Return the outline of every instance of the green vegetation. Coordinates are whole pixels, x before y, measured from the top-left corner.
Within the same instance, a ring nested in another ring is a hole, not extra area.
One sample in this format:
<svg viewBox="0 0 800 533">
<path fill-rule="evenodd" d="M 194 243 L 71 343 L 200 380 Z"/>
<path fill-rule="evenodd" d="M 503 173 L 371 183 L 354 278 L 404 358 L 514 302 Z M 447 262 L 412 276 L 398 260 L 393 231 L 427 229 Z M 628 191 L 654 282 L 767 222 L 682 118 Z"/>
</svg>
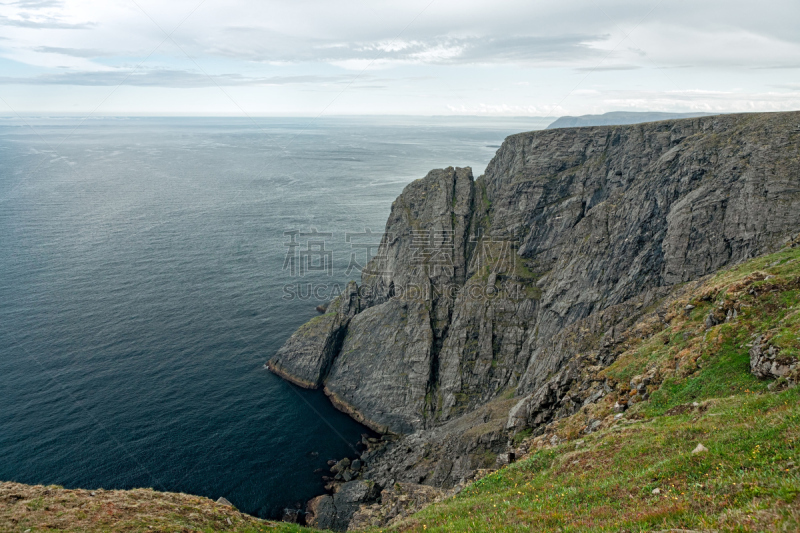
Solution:
<svg viewBox="0 0 800 533">
<path fill-rule="evenodd" d="M 600 401 L 556 423 L 545 437 L 533 437 L 530 428 L 514 436 L 514 445 L 528 446 L 528 456 L 469 485 L 456 496 L 427 508 L 389 529 L 393 531 L 446 532 L 485 531 L 589 532 L 702 531 L 800 531 L 800 387 L 792 387 L 789 379 L 759 380 L 750 373 L 750 349 L 756 344 L 777 347 L 782 358 L 797 358 L 800 353 L 800 246 L 748 262 L 699 282 L 680 286 L 666 306 L 667 316 L 645 318 L 635 326 L 622 354 L 599 375 L 617 388 Z M 299 532 L 311 530 L 292 525 L 261 521 L 199 497 L 142 490 L 126 491 L 72 491 L 57 487 L 33 487 L 4 482 L 0 488 L 0 524 L 4 531 L 172 531 Z M 602 421 L 599 432 L 585 433 L 587 416 Z M 613 403 L 628 400 L 629 409 L 620 417 L 614 416 Z M 649 380 L 644 395 L 630 390 L 631 381 L 641 384 L 644 375 Z M 487 450 L 483 462 L 493 464 L 496 456 Z M 440 402 L 430 395 L 427 405 Z M 700 443 L 705 449 L 693 453 Z"/>
<path fill-rule="evenodd" d="M 75 532 L 123 532 L 127 533 L 157 531 L 162 533 L 207 532 L 223 531 L 237 533 L 299 533 L 313 531 L 296 525 L 261 520 L 241 513 L 232 507 L 215 503 L 207 498 L 183 494 L 158 492 L 148 489 L 93 491 L 78 489 L 72 490 L 57 486 L 34 486 L 5 482 L 0 484 L 0 531 L 9 532 L 32 533 L 46 531 Z"/>
<path fill-rule="evenodd" d="M 800 526 L 800 510 L 797 499 L 800 488 L 800 473 L 795 465 L 800 463 L 797 441 L 800 436 L 800 390 L 795 388 L 776 394 L 744 394 L 716 400 L 682 414 L 666 415 L 630 424 L 623 424 L 586 437 L 577 450 L 575 441 L 539 451 L 525 459 L 476 482 L 454 498 L 428 508 L 414 516 L 401 530 L 426 531 L 583 531 L 650 531 L 674 528 L 743 531 L 796 531 Z M 690 453 L 700 441 L 710 450 L 704 453 Z"/>
<path fill-rule="evenodd" d="M 531 455 L 474 483 L 456 496 L 419 512 L 393 529 L 404 531 L 539 531 L 543 532 L 662 531 L 673 529 L 732 531 L 800 531 L 800 387 L 787 388 L 787 380 L 759 380 L 750 373 L 750 348 L 759 337 L 780 350 L 781 356 L 796 357 L 800 351 L 800 249 L 796 248 L 750 261 L 699 283 L 684 286 L 670 303 L 666 323 L 642 323 L 642 335 L 630 341 L 625 352 L 601 374 L 619 387 L 591 409 L 592 416 L 603 419 L 600 432 L 584 434 L 586 412 L 559 421 L 551 432 L 561 438 L 560 445 L 550 446 L 547 439 L 532 440 L 525 432 L 516 436 L 515 443 L 531 442 Z M 646 375 L 653 377 L 643 401 L 633 403 L 621 419 L 614 418 L 612 404 L 628 394 L 627 384 Z M 708 451 L 691 453 L 701 443 Z"/>
</svg>

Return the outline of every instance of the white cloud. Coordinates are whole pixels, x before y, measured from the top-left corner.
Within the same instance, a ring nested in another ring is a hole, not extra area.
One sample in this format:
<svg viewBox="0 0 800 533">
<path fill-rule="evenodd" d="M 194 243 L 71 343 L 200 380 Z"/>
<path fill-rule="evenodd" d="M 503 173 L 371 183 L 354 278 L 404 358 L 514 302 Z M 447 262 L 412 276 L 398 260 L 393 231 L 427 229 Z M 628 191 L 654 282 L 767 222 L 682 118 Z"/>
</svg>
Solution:
<svg viewBox="0 0 800 533">
<path fill-rule="evenodd" d="M 371 0 L 211 1 L 192 0 L 119 2 L 88 0 L 6 0 L 0 4 L 0 54 L 15 71 L 3 73 L 2 83 L 37 85 L 40 99 L 48 86 L 103 87 L 117 84 L 166 89 L 207 87 L 217 83 L 232 87 L 302 86 L 314 90 L 346 84 L 363 71 L 382 71 L 382 82 L 356 80 L 352 87 L 361 91 L 347 112 L 383 106 L 388 110 L 490 114 L 525 114 L 594 112 L 619 108 L 682 110 L 770 109 L 797 105 L 793 87 L 800 62 L 800 1 L 770 0 L 756 4 L 744 0 L 647 3 L 633 0 L 577 0 L 573 2 L 508 0 L 501 3 L 472 0 L 412 0 L 375 3 Z M 316 100 L 301 101 L 301 95 L 292 95 L 294 106 L 321 106 Z M 133 67 L 149 56 L 147 62 L 132 75 Z M 363 97 L 371 91 L 381 95 L 370 101 Z M 174 31 L 174 45 L 163 33 Z M 214 76 L 213 84 L 197 65 Z"/>
</svg>

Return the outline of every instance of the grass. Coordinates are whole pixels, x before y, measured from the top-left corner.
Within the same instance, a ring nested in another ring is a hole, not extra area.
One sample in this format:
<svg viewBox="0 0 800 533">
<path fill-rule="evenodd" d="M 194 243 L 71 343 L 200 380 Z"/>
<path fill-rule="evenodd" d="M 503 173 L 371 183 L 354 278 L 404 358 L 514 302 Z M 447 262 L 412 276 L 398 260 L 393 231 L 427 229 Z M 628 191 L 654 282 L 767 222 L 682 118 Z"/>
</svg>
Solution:
<svg viewBox="0 0 800 533">
<path fill-rule="evenodd" d="M 93 491 L 78 489 L 72 490 L 57 486 L 34 486 L 5 482 L 0 484 L 0 531 L 7 532 L 33 533 L 44 531 L 77 532 L 156 532 L 171 533 L 224 531 L 235 533 L 298 533 L 312 531 L 296 525 L 264 521 L 242 513 L 231 507 L 218 504 L 206 498 L 183 494 L 158 492 L 148 489 Z"/>
<path fill-rule="evenodd" d="M 529 456 L 468 486 L 458 495 L 419 512 L 393 528 L 400 531 L 453 532 L 473 531 L 602 532 L 663 531 L 673 529 L 732 531 L 799 531 L 800 521 L 800 386 L 777 391 L 772 381 L 760 381 L 750 373 L 750 346 L 760 336 L 792 358 L 800 352 L 800 249 L 790 249 L 746 263 L 675 292 L 665 323 L 649 323 L 636 330 L 646 332 L 630 341 L 625 352 L 600 375 L 618 388 L 588 411 L 604 420 L 601 431 L 584 435 L 585 411 L 558 422 L 551 431 L 562 439 L 561 445 L 549 446 L 545 437 Z M 644 375 L 653 376 L 645 397 L 632 405 L 621 419 L 615 419 L 611 407 L 619 399 L 630 395 L 627 383 Z M 705 318 L 714 313 L 720 323 L 709 326 Z M 700 442 L 707 448 L 707 452 L 691 453 Z M 514 441 L 532 441 L 527 434 L 519 434 Z M 736 318 L 725 322 L 729 310 L 736 310 Z"/>
<path fill-rule="evenodd" d="M 800 387 L 788 387 L 788 381 L 759 381 L 749 371 L 749 349 L 758 339 L 779 349 L 781 356 L 797 358 L 800 353 L 800 247 L 750 261 L 696 283 L 676 288 L 663 319 L 646 318 L 632 328 L 623 353 L 598 376 L 616 388 L 603 399 L 548 428 L 549 435 L 534 438 L 529 429 L 514 436 L 514 445 L 528 445 L 531 453 L 519 461 L 475 482 L 455 496 L 420 511 L 390 529 L 398 531 L 441 532 L 489 531 L 586 532 L 637 532 L 682 529 L 698 531 L 800 531 Z M 85 491 L 0 483 L 0 531 L 176 531 L 292 532 L 311 531 L 298 526 L 262 521 L 200 497 L 141 489 L 130 491 Z M 629 383 L 645 376 L 651 378 L 644 395 L 631 394 Z M 631 402 L 622 418 L 614 417 L 612 405 L 623 398 Z M 585 434 L 587 415 L 603 421 L 600 431 Z M 551 435 L 558 435 L 561 444 L 549 445 Z M 691 453 L 701 443 L 708 451 Z M 485 461 L 492 463 L 495 455 L 488 454 Z"/>
<path fill-rule="evenodd" d="M 620 424 L 602 432 L 584 437 L 584 444 L 576 449 L 574 441 L 538 451 L 525 459 L 476 482 L 454 498 L 425 509 L 398 528 L 404 531 L 531 531 L 649 531 L 675 528 L 744 531 L 796 531 L 800 526 L 800 507 L 796 504 L 800 486 L 800 472 L 789 463 L 800 464 L 797 448 L 800 424 L 800 390 L 794 388 L 777 394 L 732 396 L 680 415 L 665 415 L 633 424 Z M 704 454 L 690 453 L 700 441 L 710 450 Z"/>
</svg>

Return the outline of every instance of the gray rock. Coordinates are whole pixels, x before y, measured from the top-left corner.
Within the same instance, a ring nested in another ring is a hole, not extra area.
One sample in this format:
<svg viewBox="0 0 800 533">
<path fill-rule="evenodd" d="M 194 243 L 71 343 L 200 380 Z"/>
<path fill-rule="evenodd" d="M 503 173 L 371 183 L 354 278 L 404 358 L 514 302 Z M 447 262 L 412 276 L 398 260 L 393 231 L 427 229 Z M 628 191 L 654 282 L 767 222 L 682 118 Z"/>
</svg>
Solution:
<svg viewBox="0 0 800 533">
<path fill-rule="evenodd" d="M 336 531 L 346 531 L 352 517 L 358 510 L 361 504 L 374 501 L 380 495 L 380 487 L 371 481 L 352 481 L 343 484 L 333 496 L 325 495 L 313 499 L 307 504 L 306 513 L 306 525 L 320 529 L 328 529 Z"/>
<path fill-rule="evenodd" d="M 349 321 L 358 311 L 357 286 L 355 282 L 350 282 L 343 293 L 326 308 L 326 313 L 313 319 L 299 328 L 267 363 L 268 368 L 274 373 L 304 388 L 318 388 L 329 371 L 330 367 L 340 348 Z"/>
<path fill-rule="evenodd" d="M 514 452 L 505 452 L 498 454 L 495 464 L 497 468 L 498 467 L 507 466 L 515 461 L 516 456 Z"/>
<path fill-rule="evenodd" d="M 325 384 L 325 392 L 337 407 L 378 432 L 407 433 L 424 426 L 426 415 L 426 395 L 429 389 L 431 376 L 433 334 L 429 309 L 421 301 L 392 299 L 368 309 L 355 316 L 350 324 L 339 355 L 335 360 Z"/>
<path fill-rule="evenodd" d="M 301 518 L 304 514 L 301 510 L 288 508 L 283 510 L 281 521 L 289 523 L 300 523 Z"/>
<path fill-rule="evenodd" d="M 574 354 L 569 350 L 553 349 L 552 338 L 565 328 L 601 310 L 669 286 L 699 278 L 726 265 L 779 247 L 800 224 L 800 195 L 793 183 L 792 170 L 780 163 L 792 149 L 796 113 L 717 116 L 630 126 L 540 131 L 510 136 L 487 167 L 486 174 L 473 183 L 470 169 L 440 169 L 409 185 L 394 204 L 379 253 L 363 273 L 359 313 L 348 328 L 338 357 L 327 348 L 336 324 L 320 324 L 319 342 L 290 341 L 273 366 L 317 384 L 323 379 L 336 405 L 380 431 L 403 433 L 435 426 L 486 403 L 501 391 L 516 387 L 520 396 L 534 392 Z M 511 257 L 497 262 L 500 249 L 492 251 L 486 241 L 513 244 Z M 436 241 L 435 235 L 447 235 L 447 247 Z M 419 233 L 433 240 L 419 246 Z M 320 379 L 332 357 L 329 376 Z M 615 343 L 613 322 L 607 338 Z M 497 294 L 487 294 L 488 285 L 496 287 Z"/>
<path fill-rule="evenodd" d="M 362 275 L 362 293 L 355 310 L 364 309 L 348 327 L 343 348 L 334 354 L 339 322 L 322 322 L 310 341 L 292 337 L 270 367 L 317 386 L 323 379 L 336 404 L 380 431 L 406 432 L 433 427 L 485 404 L 501 392 L 515 387 L 520 397 L 535 392 L 575 354 L 568 346 L 553 346 L 554 337 L 571 325 L 598 312 L 715 271 L 724 266 L 776 248 L 796 234 L 800 219 L 800 199 L 794 170 L 783 163 L 794 148 L 796 113 L 715 116 L 628 126 L 548 130 L 509 136 L 481 177 L 473 182 L 470 169 L 440 169 L 410 184 L 393 204 L 381 250 Z M 487 241 L 512 244 L 512 261 L 497 261 L 499 249 L 487 254 Z M 416 241 L 425 231 L 432 240 L 427 248 Z M 607 338 L 613 346 L 617 329 L 612 321 Z M 436 234 L 449 238 L 447 247 L 435 241 Z M 485 294 L 490 280 L 498 294 Z M 434 261 L 445 252 L 451 263 Z M 400 294 L 402 305 L 388 303 Z"/>
<path fill-rule="evenodd" d="M 798 112 L 714 116 L 636 125 L 540 131 L 509 136 L 479 179 L 473 181 L 470 169 L 446 168 L 409 184 L 392 206 L 382 245 L 362 275 L 359 298 L 348 300 L 348 310 L 321 316 L 310 334 L 293 336 L 275 357 L 271 368 L 315 386 L 323 384 L 334 405 L 378 431 L 405 435 L 379 449 L 369 465 L 374 480 L 451 486 L 481 467 L 479 457 L 503 452 L 507 431 L 530 427 L 541 436 L 542 426 L 612 392 L 594 376 L 622 352 L 626 332 L 649 308 L 662 317 L 668 312 L 658 306 L 663 297 L 685 287 L 688 301 L 693 281 L 735 263 L 795 242 L 800 222 L 800 193 L 796 157 Z M 772 354 L 757 341 L 751 354 L 753 372 L 773 375 Z M 447 245 L 434 237 L 447 235 Z M 517 398 L 502 399 L 512 390 Z"/>
<path fill-rule="evenodd" d="M 445 491 L 424 485 L 405 483 L 396 483 L 381 491 L 380 503 L 362 507 L 358 512 L 354 514 L 351 520 L 349 529 L 353 531 L 361 531 L 372 530 L 390 525 L 418 511 L 426 506 L 439 501 L 447 495 Z"/>
<path fill-rule="evenodd" d="M 330 528 L 336 519 L 336 510 L 334 503 L 333 496 L 327 495 L 322 495 L 312 499 L 307 503 L 305 519 L 308 526 L 322 528 Z"/>
<path fill-rule="evenodd" d="M 779 349 L 772 345 L 762 336 L 758 336 L 755 340 L 752 347 L 749 352 L 751 372 L 761 379 L 774 379 L 782 377 L 787 377 L 791 383 L 796 379 L 795 370 L 800 369 L 800 361 L 796 358 L 783 354 Z"/>
<path fill-rule="evenodd" d="M 698 443 L 698 445 L 692 450 L 692 454 L 698 454 L 708 452 L 708 450 L 702 443 Z"/>
</svg>

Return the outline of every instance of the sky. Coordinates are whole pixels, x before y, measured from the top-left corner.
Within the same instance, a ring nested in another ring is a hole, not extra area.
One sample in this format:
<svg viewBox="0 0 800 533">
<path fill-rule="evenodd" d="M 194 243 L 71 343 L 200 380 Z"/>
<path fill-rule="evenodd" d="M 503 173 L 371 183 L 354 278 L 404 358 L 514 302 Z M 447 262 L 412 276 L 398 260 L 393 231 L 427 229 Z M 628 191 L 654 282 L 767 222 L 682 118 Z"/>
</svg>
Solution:
<svg viewBox="0 0 800 533">
<path fill-rule="evenodd" d="M 718 112 L 800 110 L 800 3 L 796 0 L 573 0 L 482 0 L 346 0 L 249 1 L 237 0 L 0 0 L 0 114 L 63 113 L 107 115 L 164 115 L 299 116 L 391 114 L 412 115 L 562 116 L 619 111 Z"/>
</svg>

